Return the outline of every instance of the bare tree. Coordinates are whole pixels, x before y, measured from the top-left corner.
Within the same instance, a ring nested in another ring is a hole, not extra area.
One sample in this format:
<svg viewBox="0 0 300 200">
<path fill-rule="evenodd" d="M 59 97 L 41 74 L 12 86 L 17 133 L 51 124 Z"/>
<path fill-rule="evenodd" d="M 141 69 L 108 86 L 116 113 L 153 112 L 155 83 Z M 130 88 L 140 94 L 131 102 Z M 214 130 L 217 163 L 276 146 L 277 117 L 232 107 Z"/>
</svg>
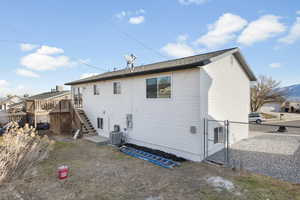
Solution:
<svg viewBox="0 0 300 200">
<path fill-rule="evenodd" d="M 251 108 L 251 112 L 257 112 L 263 105 L 267 103 L 282 102 L 284 101 L 286 94 L 286 92 L 280 89 L 280 82 L 272 79 L 271 77 L 261 76 L 260 75 L 257 81 L 251 89 L 251 102 L 250 104 Z"/>
</svg>

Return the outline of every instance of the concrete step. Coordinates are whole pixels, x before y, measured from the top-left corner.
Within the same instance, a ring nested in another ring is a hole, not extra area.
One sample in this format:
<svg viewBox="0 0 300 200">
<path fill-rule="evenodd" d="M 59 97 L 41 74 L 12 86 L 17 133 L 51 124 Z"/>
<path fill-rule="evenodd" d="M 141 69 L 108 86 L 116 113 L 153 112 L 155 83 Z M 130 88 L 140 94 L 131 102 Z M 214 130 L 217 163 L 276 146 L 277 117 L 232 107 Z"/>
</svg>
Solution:
<svg viewBox="0 0 300 200">
<path fill-rule="evenodd" d="M 105 137 L 96 135 L 94 136 L 84 136 L 83 139 L 84 139 L 91 142 L 96 143 L 98 145 L 104 145 L 109 143 L 109 139 Z"/>
</svg>

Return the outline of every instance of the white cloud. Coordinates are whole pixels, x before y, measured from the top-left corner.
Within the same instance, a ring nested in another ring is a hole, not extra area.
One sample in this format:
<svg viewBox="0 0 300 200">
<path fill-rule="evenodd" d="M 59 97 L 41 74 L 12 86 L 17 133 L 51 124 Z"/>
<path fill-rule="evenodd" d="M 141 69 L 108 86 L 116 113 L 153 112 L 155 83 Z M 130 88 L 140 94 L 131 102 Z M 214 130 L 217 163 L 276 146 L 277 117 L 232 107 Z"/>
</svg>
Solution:
<svg viewBox="0 0 300 200">
<path fill-rule="evenodd" d="M 169 43 L 165 45 L 165 46 L 161 48 L 161 51 L 172 57 L 178 58 L 183 57 L 191 56 L 196 54 L 196 52 L 193 48 L 186 44 L 184 43 L 178 42 L 176 43 Z"/>
<path fill-rule="evenodd" d="M 251 22 L 243 31 L 239 37 L 238 40 L 239 43 L 247 45 L 250 45 L 256 42 L 262 41 L 275 36 L 280 33 L 284 32 L 286 29 L 285 25 L 283 24 L 279 21 L 281 17 L 272 15 L 265 15 L 256 20 Z"/>
<path fill-rule="evenodd" d="M 145 20 L 144 16 L 137 16 L 135 17 L 130 17 L 129 19 L 129 23 L 134 24 L 140 24 L 144 22 Z"/>
<path fill-rule="evenodd" d="M 9 94 L 14 95 L 21 95 L 19 96 L 26 94 L 31 94 L 38 91 L 34 90 L 36 89 L 23 85 L 18 85 L 14 87 L 11 87 L 9 82 L 5 80 L 0 80 L 0 97 L 3 97 Z"/>
<path fill-rule="evenodd" d="M 97 73 L 85 73 L 81 75 L 80 74 L 80 79 L 88 78 L 89 77 L 94 76 L 99 74 Z"/>
<path fill-rule="evenodd" d="M 284 37 L 279 39 L 278 41 L 284 43 L 288 44 L 292 44 L 296 41 L 300 39 L 300 17 L 297 17 L 296 21 L 293 25 L 289 31 L 288 35 Z"/>
<path fill-rule="evenodd" d="M 121 11 L 121 12 L 116 14 L 115 16 L 120 19 L 125 18 L 123 17 L 127 16 L 127 12 L 125 11 Z"/>
<path fill-rule="evenodd" d="M 209 25 L 209 29 L 208 33 L 200 37 L 195 43 L 204 45 L 209 48 L 212 48 L 220 46 L 232 40 L 236 37 L 235 33 L 241 30 L 247 25 L 247 21 L 239 16 L 230 13 L 226 13 L 219 17 L 219 19 L 213 24 Z"/>
<path fill-rule="evenodd" d="M 277 63 L 271 63 L 269 66 L 272 68 L 278 68 L 282 67 L 281 63 L 275 62 Z"/>
<path fill-rule="evenodd" d="M 121 20 L 122 19 L 126 17 L 128 17 L 136 15 L 141 15 L 146 13 L 147 12 L 143 9 L 137 9 L 139 10 L 131 11 L 122 11 L 116 14 L 115 13 L 115 17 Z"/>
<path fill-rule="evenodd" d="M 9 82 L 5 80 L 0 80 L 0 89 L 3 88 L 7 87 L 9 84 Z"/>
<path fill-rule="evenodd" d="M 187 40 L 189 36 L 186 34 L 181 34 L 183 35 L 179 35 L 177 38 L 178 43 L 179 42 L 183 42 Z"/>
<path fill-rule="evenodd" d="M 296 13 L 296 14 L 300 15 L 300 11 L 299 9 Z"/>
<path fill-rule="evenodd" d="M 39 92 L 34 89 L 24 85 L 18 85 L 15 87 L 0 87 L 0 97 L 3 97 L 9 94 L 12 95 L 18 95 L 23 96 L 25 94 L 32 94 L 36 92 Z M 0 81 L 1 83 L 1 79 Z"/>
<path fill-rule="evenodd" d="M 26 43 L 22 43 L 21 45 L 20 43 L 20 49 L 23 51 L 30 51 L 37 48 L 38 46 L 38 45 Z"/>
<path fill-rule="evenodd" d="M 28 77 L 35 78 L 39 78 L 40 76 L 36 73 L 29 70 L 23 69 L 17 69 L 16 72 L 18 75 Z"/>
<path fill-rule="evenodd" d="M 147 12 L 143 9 L 140 9 L 136 11 L 137 16 L 139 14 L 145 14 Z"/>
<path fill-rule="evenodd" d="M 44 45 L 38 49 L 36 53 L 46 55 L 51 55 L 60 54 L 64 53 L 64 50 L 60 48 L 47 46 L 45 45 Z"/>
<path fill-rule="evenodd" d="M 21 58 L 20 64 L 30 69 L 39 71 L 52 70 L 59 68 L 59 67 L 72 66 L 73 64 L 70 60 L 70 58 L 66 56 L 62 55 L 53 55 L 56 54 L 60 54 L 64 52 L 63 49 L 57 48 L 55 47 L 43 46 L 40 48 L 35 52 L 27 55 Z"/>
<path fill-rule="evenodd" d="M 197 4 L 198 5 L 208 2 L 208 0 L 178 0 L 179 3 L 184 5 Z"/>
</svg>

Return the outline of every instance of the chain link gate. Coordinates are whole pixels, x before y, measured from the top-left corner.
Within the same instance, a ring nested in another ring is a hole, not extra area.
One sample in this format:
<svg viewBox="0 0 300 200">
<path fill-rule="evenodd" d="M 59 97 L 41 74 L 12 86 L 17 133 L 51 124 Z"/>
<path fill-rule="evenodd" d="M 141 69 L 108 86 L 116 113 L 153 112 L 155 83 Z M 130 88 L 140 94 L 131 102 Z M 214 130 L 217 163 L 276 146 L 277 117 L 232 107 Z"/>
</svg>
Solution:
<svg viewBox="0 0 300 200">
<path fill-rule="evenodd" d="M 227 120 L 218 120 L 204 119 L 204 157 L 205 161 L 211 162 L 222 165 L 227 165 L 229 162 L 229 121 Z"/>
</svg>

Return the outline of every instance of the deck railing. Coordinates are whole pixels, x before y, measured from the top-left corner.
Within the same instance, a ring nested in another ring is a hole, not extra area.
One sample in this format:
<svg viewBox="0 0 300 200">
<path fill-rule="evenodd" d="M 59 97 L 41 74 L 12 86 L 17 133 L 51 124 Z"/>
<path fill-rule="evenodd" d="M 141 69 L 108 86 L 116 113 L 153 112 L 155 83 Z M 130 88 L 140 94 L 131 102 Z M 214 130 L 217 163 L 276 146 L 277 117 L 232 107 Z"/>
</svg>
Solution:
<svg viewBox="0 0 300 200">
<path fill-rule="evenodd" d="M 68 103 L 64 103 L 62 102 L 69 101 L 71 100 L 65 99 L 65 97 L 61 97 L 63 98 L 48 99 L 44 100 L 26 100 L 26 112 L 31 114 L 43 112 L 50 112 L 56 109 L 58 109 L 58 106 L 61 106 L 60 110 L 61 109 L 66 109 L 68 111 L 67 109 L 71 109 L 68 107 Z"/>
<path fill-rule="evenodd" d="M 69 123 L 72 123 L 72 128 L 74 129 L 78 129 L 81 131 L 82 131 L 84 123 L 84 122 L 79 113 L 79 109 L 73 104 L 72 100 L 61 100 L 56 106 L 54 109 L 52 109 L 50 113 L 68 113 L 68 111 L 71 115 L 71 119 L 73 120 Z"/>
</svg>

